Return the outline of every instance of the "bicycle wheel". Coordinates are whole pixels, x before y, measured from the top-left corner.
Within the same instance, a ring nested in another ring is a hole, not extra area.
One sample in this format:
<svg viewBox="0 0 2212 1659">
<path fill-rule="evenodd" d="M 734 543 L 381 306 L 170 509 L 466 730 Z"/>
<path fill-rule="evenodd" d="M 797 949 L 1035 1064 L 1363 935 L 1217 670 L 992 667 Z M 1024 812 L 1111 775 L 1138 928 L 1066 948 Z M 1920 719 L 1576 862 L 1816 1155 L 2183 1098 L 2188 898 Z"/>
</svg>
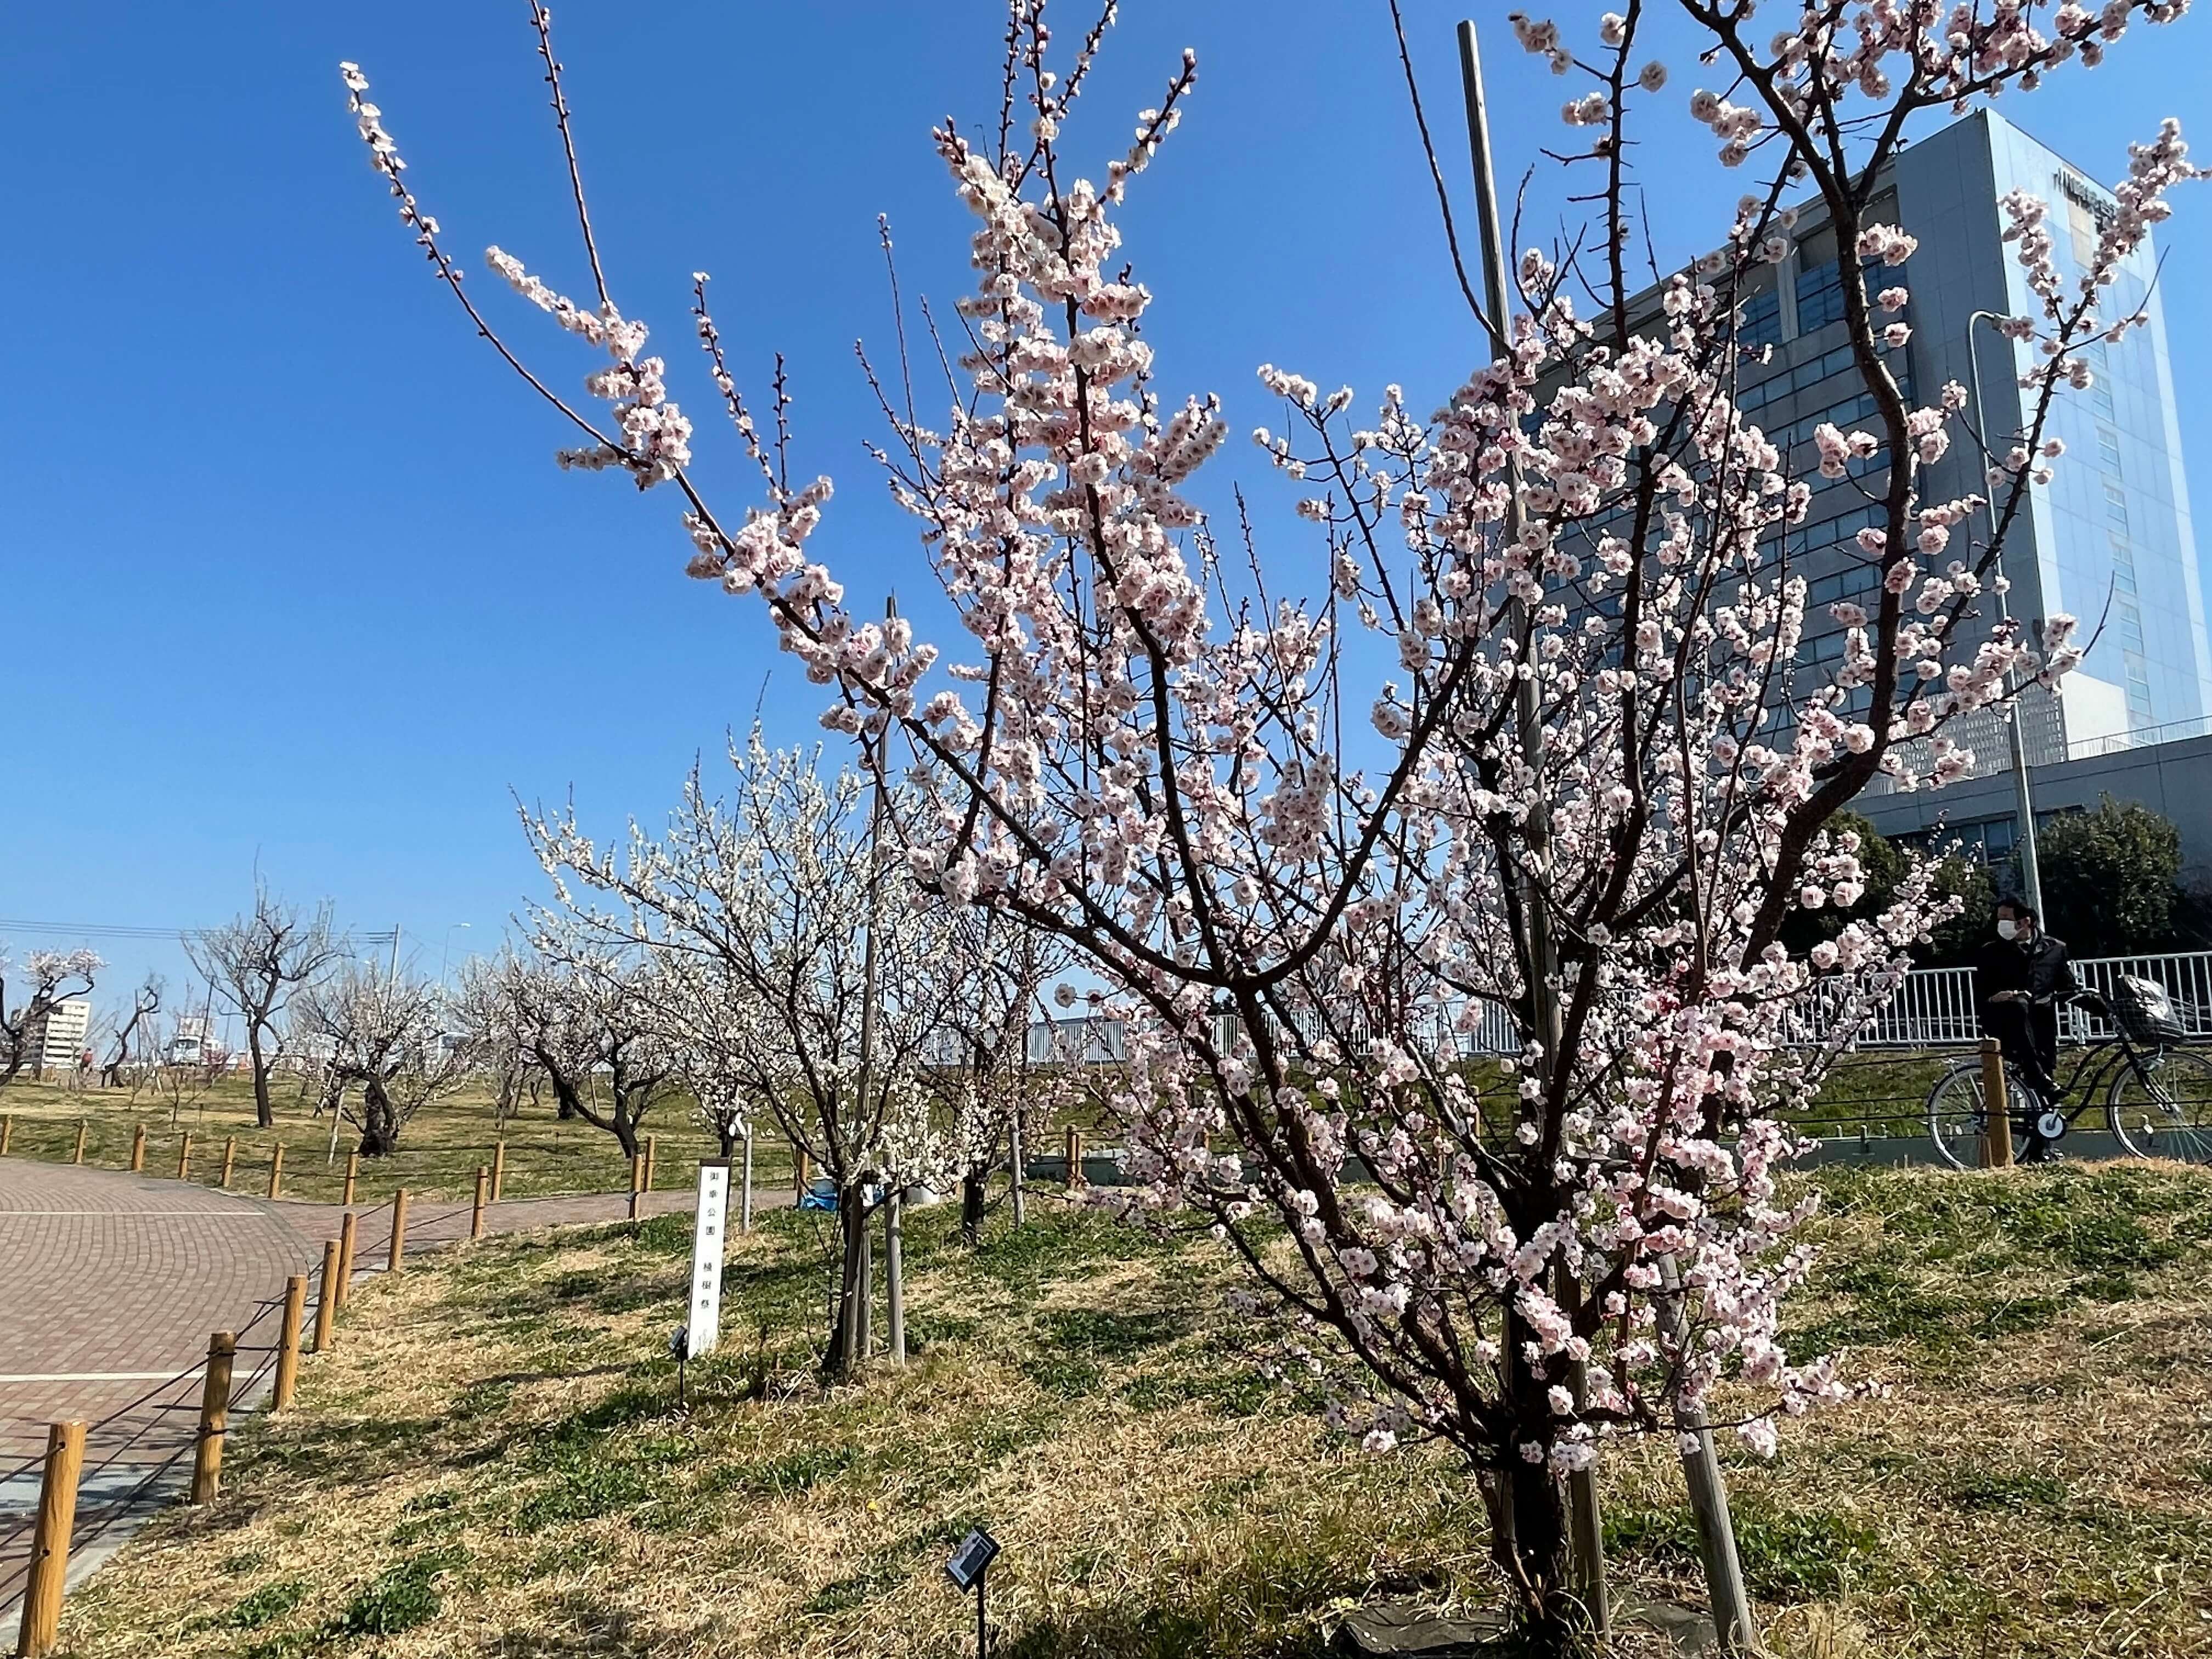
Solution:
<svg viewBox="0 0 2212 1659">
<path fill-rule="evenodd" d="M 1928 1131 L 1939 1160 L 1953 1169 L 1968 1170 L 1981 1167 L 1986 1123 L 1980 1064 L 1978 1059 L 1957 1062 L 1938 1082 L 1929 1095 L 1927 1106 Z M 2008 1087 L 2012 1101 L 2013 1146 L 2015 1158 L 2027 1149 L 2028 1137 L 2021 1131 L 2034 1109 L 2026 1091 L 2008 1076 Z"/>
<path fill-rule="evenodd" d="M 2124 1064 L 2107 1089 L 2108 1125 L 2126 1152 L 2137 1157 L 2172 1158 L 2194 1163 L 2212 1163 L 2212 1058 L 2197 1049 L 2170 1048 L 2140 1057 L 2140 1073 L 2136 1064 Z"/>
</svg>

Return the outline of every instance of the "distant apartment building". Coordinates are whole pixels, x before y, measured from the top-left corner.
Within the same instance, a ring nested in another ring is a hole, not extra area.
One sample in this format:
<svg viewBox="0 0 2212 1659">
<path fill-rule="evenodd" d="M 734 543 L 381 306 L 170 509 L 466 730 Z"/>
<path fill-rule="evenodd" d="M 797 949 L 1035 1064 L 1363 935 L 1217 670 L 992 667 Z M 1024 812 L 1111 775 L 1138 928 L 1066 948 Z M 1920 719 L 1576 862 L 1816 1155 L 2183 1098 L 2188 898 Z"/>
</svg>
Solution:
<svg viewBox="0 0 2212 1659">
<path fill-rule="evenodd" d="M 89 1035 L 92 1012 L 89 999 L 72 998 L 57 1002 L 41 1016 L 34 1016 L 27 1022 L 25 1036 L 27 1065 L 34 1079 L 73 1073 L 77 1068 Z"/>
</svg>

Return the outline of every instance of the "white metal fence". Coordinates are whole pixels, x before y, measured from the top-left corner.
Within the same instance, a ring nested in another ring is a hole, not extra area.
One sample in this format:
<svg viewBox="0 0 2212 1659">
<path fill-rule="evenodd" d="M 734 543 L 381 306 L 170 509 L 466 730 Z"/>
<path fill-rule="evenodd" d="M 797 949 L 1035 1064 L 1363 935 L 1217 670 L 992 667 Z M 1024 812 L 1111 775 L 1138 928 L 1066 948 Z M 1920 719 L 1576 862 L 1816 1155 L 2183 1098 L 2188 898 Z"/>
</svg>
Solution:
<svg viewBox="0 0 2212 1659">
<path fill-rule="evenodd" d="M 1856 1047 L 1911 1049 L 1971 1046 L 1980 1039 L 1972 968 L 1954 967 L 1910 970 L 1898 991 L 1853 1040 Z M 2074 964 L 2082 984 L 2110 997 L 2118 975 L 2127 974 L 2163 984 L 2191 1037 L 2212 1039 L 2212 951 L 2077 959 Z M 1117 1064 L 1126 1057 L 1121 1020 L 1109 1015 L 1035 1022 L 1029 1031 L 1030 1060 L 1039 1065 Z M 1484 1000 L 1472 1020 L 1458 1013 L 1438 1016 L 1414 1040 L 1468 1057 L 1511 1055 L 1523 1042 L 1512 1012 L 1505 1004 Z M 2061 1034 L 2075 1041 L 2095 1041 L 2112 1035 L 2109 1021 L 2078 1008 L 2069 1010 Z M 1216 1042 L 1228 1048 L 1235 1045 L 1235 1016 L 1217 1015 Z M 1808 1017 L 1802 1041 L 1809 1043 L 1822 1036 L 1827 1024 L 1817 1008 Z M 958 1063 L 956 1042 L 935 1063 Z M 1317 1022 L 1305 1035 L 1316 1039 L 1321 1034 Z"/>
</svg>

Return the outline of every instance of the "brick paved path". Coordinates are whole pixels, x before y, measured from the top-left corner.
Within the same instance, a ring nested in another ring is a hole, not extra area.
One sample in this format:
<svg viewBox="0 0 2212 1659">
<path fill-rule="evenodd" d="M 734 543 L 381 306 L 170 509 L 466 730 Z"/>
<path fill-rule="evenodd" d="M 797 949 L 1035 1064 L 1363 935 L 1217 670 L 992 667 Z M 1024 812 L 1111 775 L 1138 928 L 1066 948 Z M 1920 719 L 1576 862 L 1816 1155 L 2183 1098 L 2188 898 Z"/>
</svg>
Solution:
<svg viewBox="0 0 2212 1659">
<path fill-rule="evenodd" d="M 236 1379 L 241 1386 L 269 1366 L 285 1278 L 296 1272 L 310 1274 L 309 1329 L 324 1240 L 337 1236 L 343 1207 L 252 1198 L 138 1174 L 0 1158 L 0 1640 L 10 1646 L 47 1423 L 74 1418 L 91 1422 L 80 1501 L 78 1537 L 105 1525 L 118 1534 L 186 1480 L 209 1333 L 225 1328 L 240 1334 Z M 622 1219 L 628 1199 L 622 1193 L 507 1200 L 487 1211 L 487 1230 L 502 1232 Z M 466 1238 L 471 1206 L 430 1201 L 410 1206 L 408 1252 Z M 358 1206 L 356 1271 L 380 1270 L 389 1248 L 391 1206 Z M 689 1212 L 695 1195 L 686 1188 L 643 1194 L 644 1213 Z M 757 1190 L 757 1206 L 774 1205 L 776 1195 Z"/>
</svg>

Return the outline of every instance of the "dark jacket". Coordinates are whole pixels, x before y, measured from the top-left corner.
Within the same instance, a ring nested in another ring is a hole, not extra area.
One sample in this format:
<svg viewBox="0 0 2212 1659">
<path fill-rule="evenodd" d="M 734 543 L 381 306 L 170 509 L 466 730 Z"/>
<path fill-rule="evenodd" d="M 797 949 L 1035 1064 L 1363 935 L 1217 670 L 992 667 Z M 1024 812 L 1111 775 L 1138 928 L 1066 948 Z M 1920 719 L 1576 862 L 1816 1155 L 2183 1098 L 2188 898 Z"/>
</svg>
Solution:
<svg viewBox="0 0 2212 1659">
<path fill-rule="evenodd" d="M 2078 994 L 2081 988 L 2071 966 L 2069 951 L 2064 942 L 2039 932 L 2027 945 L 1993 939 L 1983 947 L 1976 960 L 1976 994 L 1978 1002 L 1985 1004 L 1993 994 L 2002 991 L 2026 991 L 2039 1004 L 2048 1005 L 2054 998 L 2063 1001 Z"/>
</svg>

